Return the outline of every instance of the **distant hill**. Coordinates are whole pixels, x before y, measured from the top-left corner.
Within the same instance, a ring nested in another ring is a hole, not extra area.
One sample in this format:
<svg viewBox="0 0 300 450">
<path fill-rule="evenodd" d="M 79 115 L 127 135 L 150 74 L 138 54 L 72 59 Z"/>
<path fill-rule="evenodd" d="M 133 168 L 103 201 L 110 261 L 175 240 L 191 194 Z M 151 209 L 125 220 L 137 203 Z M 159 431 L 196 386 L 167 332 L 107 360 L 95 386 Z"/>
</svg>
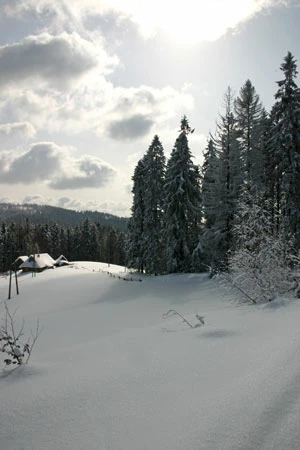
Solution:
<svg viewBox="0 0 300 450">
<path fill-rule="evenodd" d="M 94 211 L 86 211 L 80 212 L 53 206 L 32 204 L 24 204 L 0 203 L 0 224 L 4 222 L 7 223 L 14 222 L 18 224 L 25 222 L 27 218 L 32 224 L 47 224 L 56 223 L 61 226 L 68 226 L 73 227 L 83 223 L 86 218 L 88 218 L 93 222 L 97 222 L 104 226 L 112 227 L 124 231 L 127 229 L 128 218 L 115 216 L 111 214 Z"/>
</svg>

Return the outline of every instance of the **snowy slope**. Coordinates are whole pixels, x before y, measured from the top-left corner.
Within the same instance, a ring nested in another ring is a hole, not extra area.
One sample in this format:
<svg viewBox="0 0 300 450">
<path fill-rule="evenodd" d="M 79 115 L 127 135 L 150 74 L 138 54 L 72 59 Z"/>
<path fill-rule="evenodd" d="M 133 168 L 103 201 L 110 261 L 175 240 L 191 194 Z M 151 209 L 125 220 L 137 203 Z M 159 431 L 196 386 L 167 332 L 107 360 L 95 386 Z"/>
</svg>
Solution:
<svg viewBox="0 0 300 450">
<path fill-rule="evenodd" d="M 14 295 L 8 304 L 13 311 L 18 306 L 17 317 L 25 319 L 25 331 L 35 327 L 37 316 L 43 329 L 28 365 L 10 373 L 6 371 L 0 374 L 0 450 L 217 450 L 267 450 L 298 450 L 300 439 L 299 423 L 300 411 L 300 330 L 299 323 L 300 301 L 275 302 L 264 306 L 240 305 L 232 301 L 217 283 L 201 275 L 174 275 L 159 277 L 133 277 L 133 281 L 123 281 L 123 277 L 131 277 L 122 268 L 98 263 L 77 262 L 74 266 L 45 271 L 32 278 L 31 274 L 20 276 L 20 296 Z M 205 317 L 205 325 L 191 330 L 177 315 L 166 319 L 161 317 L 170 309 L 174 309 L 193 321 L 197 312 Z M 0 312 L 2 317 L 8 290 L 8 278 L 0 280 Z M 105 271 L 116 274 L 110 277 Z"/>
</svg>

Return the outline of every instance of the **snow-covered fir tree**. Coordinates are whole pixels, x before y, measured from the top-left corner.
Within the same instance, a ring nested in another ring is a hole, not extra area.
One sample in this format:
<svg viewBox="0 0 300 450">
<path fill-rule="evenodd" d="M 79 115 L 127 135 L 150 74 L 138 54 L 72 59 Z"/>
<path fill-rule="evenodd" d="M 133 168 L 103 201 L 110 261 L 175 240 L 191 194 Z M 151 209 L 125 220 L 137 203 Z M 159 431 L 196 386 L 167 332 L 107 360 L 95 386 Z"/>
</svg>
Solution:
<svg viewBox="0 0 300 450">
<path fill-rule="evenodd" d="M 84 260 L 97 261 L 99 260 L 98 242 L 95 224 L 91 222 L 88 216 L 84 221 L 82 225 L 81 232 L 80 244 L 83 252 L 82 256 Z"/>
<path fill-rule="evenodd" d="M 228 250 L 233 246 L 233 237 L 232 230 L 235 213 L 240 194 L 243 177 L 239 142 L 238 141 L 237 123 L 233 109 L 233 94 L 230 86 L 225 93 L 224 100 L 225 113 L 220 116 L 220 120 L 217 126 L 216 136 L 214 138 L 214 144 L 218 152 L 219 166 L 216 176 L 215 199 L 215 203 L 218 207 L 213 210 L 215 210 L 214 223 L 210 231 L 214 237 L 213 241 L 205 244 L 210 246 L 210 250 L 214 256 L 218 266 L 226 266 L 227 262 L 227 256 Z"/>
<path fill-rule="evenodd" d="M 219 213 L 221 192 L 220 177 L 220 161 L 217 149 L 213 139 L 210 138 L 205 152 L 204 153 L 204 161 L 202 167 L 202 196 L 203 218 L 204 227 L 203 234 L 203 241 L 206 264 L 213 267 L 218 266 L 219 258 L 219 253 L 216 244 L 216 221 Z"/>
<path fill-rule="evenodd" d="M 262 142 L 262 136 L 264 132 L 264 111 L 258 95 L 249 78 L 240 90 L 239 96 L 234 100 L 234 108 L 237 125 L 237 134 L 240 147 L 242 165 L 241 168 L 243 172 L 243 181 L 244 189 L 249 190 L 262 190 L 264 186 L 264 156 Z"/>
<path fill-rule="evenodd" d="M 199 242 L 201 222 L 201 202 L 200 179 L 199 167 L 192 162 L 192 155 L 188 143 L 188 134 L 192 131 L 189 125 L 187 118 L 184 116 L 181 121 L 180 134 L 176 141 L 170 157 L 167 163 L 164 196 L 165 194 L 164 219 L 164 237 L 166 245 L 166 264 L 167 272 L 171 273 L 176 272 L 185 272 L 193 270 L 196 264 L 200 265 L 199 256 L 200 249 Z"/>
<path fill-rule="evenodd" d="M 47 248 L 48 248 L 51 255 L 57 255 L 57 258 L 60 254 L 60 231 L 58 226 L 55 222 L 49 226 L 49 229 L 47 235 L 47 240 L 48 240 L 47 244 Z"/>
<path fill-rule="evenodd" d="M 134 174 L 132 178 L 133 182 L 133 186 L 132 190 L 133 196 L 133 202 L 131 210 L 132 213 L 129 221 L 128 228 L 127 255 L 127 265 L 138 270 L 141 274 L 144 270 L 144 233 L 145 211 L 145 158 L 142 158 L 135 167 Z"/>
<path fill-rule="evenodd" d="M 163 241 L 162 237 L 163 219 L 163 207 L 164 199 L 162 193 L 163 193 L 165 172 L 165 161 L 164 150 L 158 136 L 156 134 L 144 158 L 144 219 L 143 234 L 144 256 L 144 268 L 147 273 L 155 274 L 163 272 Z"/>
<path fill-rule="evenodd" d="M 300 247 L 300 91 L 296 83 L 297 71 L 297 67 L 296 62 L 292 54 L 288 52 L 281 66 L 281 70 L 284 74 L 284 78 L 277 82 L 278 86 L 278 90 L 275 96 L 276 101 L 271 111 L 271 117 L 272 123 L 269 144 L 270 159 L 273 175 L 272 191 L 273 201 L 276 206 L 277 214 L 281 215 L 283 219 L 281 222 L 288 230 L 295 234 L 297 241 L 297 246 Z"/>
<path fill-rule="evenodd" d="M 108 263 L 112 263 L 117 260 L 118 247 L 117 244 L 117 235 L 116 231 L 113 227 L 108 234 L 107 236 L 106 243 L 106 248 L 107 254 L 106 256 Z"/>
</svg>

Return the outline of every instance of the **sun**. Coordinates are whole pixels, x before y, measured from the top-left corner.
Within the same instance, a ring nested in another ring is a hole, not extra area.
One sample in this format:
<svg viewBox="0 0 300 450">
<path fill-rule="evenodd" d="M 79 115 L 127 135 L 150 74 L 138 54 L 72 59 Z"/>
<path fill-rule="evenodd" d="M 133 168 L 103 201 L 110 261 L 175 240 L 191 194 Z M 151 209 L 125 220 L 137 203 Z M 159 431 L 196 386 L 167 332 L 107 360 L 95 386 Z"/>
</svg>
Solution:
<svg viewBox="0 0 300 450">
<path fill-rule="evenodd" d="M 269 4 L 269 0 L 185 0 L 182 2 L 175 2 L 171 3 L 163 0 L 123 0 L 110 0 L 110 5 L 121 11 L 134 22 L 138 25 L 142 34 L 146 37 L 150 37 L 161 31 L 175 41 L 184 45 L 195 44 L 202 41 L 214 41 L 220 37 L 230 28 L 236 27 L 238 23 L 247 20 L 266 5 Z"/>
<path fill-rule="evenodd" d="M 159 9 L 159 14 L 153 10 L 151 14 L 147 14 L 144 18 L 140 17 L 140 22 L 141 30 L 147 35 L 155 34 L 156 31 L 162 31 L 172 39 L 184 45 L 194 44 L 203 41 L 209 41 L 217 39 L 224 31 L 224 25 L 221 18 L 218 18 L 215 13 L 210 0 L 204 9 L 200 6 L 201 2 L 186 1 L 179 4 L 176 2 L 173 6 L 164 4 Z"/>
</svg>

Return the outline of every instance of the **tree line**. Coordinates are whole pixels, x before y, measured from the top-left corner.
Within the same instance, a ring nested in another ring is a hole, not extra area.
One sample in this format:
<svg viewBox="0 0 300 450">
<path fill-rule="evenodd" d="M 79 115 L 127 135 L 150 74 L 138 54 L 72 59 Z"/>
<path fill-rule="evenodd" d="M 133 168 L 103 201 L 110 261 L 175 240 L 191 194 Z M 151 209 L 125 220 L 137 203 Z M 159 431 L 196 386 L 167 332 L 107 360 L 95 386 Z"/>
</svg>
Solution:
<svg viewBox="0 0 300 450">
<path fill-rule="evenodd" d="M 63 255 L 70 261 L 78 260 L 107 262 L 112 264 L 125 265 L 125 249 L 126 233 L 113 227 L 104 226 L 98 222 L 93 222 L 87 217 L 82 223 L 74 227 L 68 226 L 60 226 L 56 223 L 48 224 L 32 224 L 27 217 L 25 223 L 16 224 L 14 221 L 7 224 L 3 221 L 0 231 L 0 272 L 4 272 L 10 268 L 12 263 L 18 256 L 36 253 L 48 253 L 55 259 Z"/>
<path fill-rule="evenodd" d="M 155 136 L 148 150 L 138 163 L 133 174 L 133 200 L 128 229 L 127 254 L 127 265 L 143 272 L 154 274 L 205 270 L 209 267 L 214 270 L 227 269 L 230 265 L 232 255 L 242 249 L 253 246 L 259 228 L 253 226 L 260 217 L 268 218 L 268 232 L 272 239 L 283 236 L 296 253 L 300 247 L 300 90 L 296 84 L 297 66 L 293 55 L 289 51 L 281 64 L 282 79 L 278 81 L 274 104 L 269 113 L 265 109 L 255 88 L 250 80 L 246 80 L 236 97 L 229 86 L 224 96 L 223 112 L 218 119 L 215 133 L 209 135 L 202 166 L 195 165 L 187 137 L 193 132 L 186 116 L 182 117 L 179 133 L 168 161 L 164 155 L 164 149 L 159 137 Z M 256 216 L 248 220 L 250 211 L 256 211 Z M 248 232 L 241 235 L 241 229 L 247 225 Z"/>
</svg>

